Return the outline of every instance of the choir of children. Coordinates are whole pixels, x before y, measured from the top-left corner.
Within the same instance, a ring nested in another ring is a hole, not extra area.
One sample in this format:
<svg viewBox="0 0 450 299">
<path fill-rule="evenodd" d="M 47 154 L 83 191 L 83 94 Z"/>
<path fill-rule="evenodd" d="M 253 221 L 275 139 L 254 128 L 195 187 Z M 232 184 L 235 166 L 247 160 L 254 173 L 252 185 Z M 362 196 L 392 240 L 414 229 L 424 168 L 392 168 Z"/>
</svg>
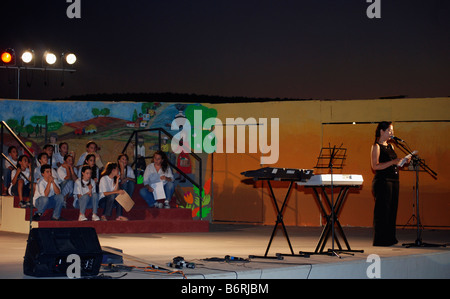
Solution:
<svg viewBox="0 0 450 299">
<path fill-rule="evenodd" d="M 19 207 L 26 208 L 32 204 L 36 209 L 33 220 L 37 221 L 47 209 L 53 209 L 52 220 L 62 220 L 61 213 L 62 208 L 66 207 L 66 202 L 69 197 L 73 197 L 73 207 L 79 210 L 78 221 L 87 221 L 86 209 L 92 209 L 92 221 L 107 221 L 115 208 L 117 221 L 127 221 L 128 219 L 122 215 L 122 206 L 115 200 L 118 195 L 126 192 L 132 197 L 135 188 L 136 176 L 129 163 L 127 154 L 120 154 L 115 162 L 108 162 L 104 168 L 99 154 L 97 144 L 90 140 L 86 146 L 86 152 L 81 155 L 75 167 L 75 155 L 73 151 L 69 152 L 69 145 L 65 142 L 61 142 L 58 147 L 54 144 L 48 144 L 43 147 L 43 151 L 36 157 L 34 174 L 32 179 L 30 172 L 31 161 L 27 155 L 18 156 L 18 149 L 12 145 L 8 150 L 8 162 L 5 158 L 3 175 L 4 183 L 8 188 L 7 192 L 11 195 L 19 197 Z M 159 151 L 154 154 L 154 162 L 146 167 L 144 178 L 145 187 L 141 189 L 140 194 L 150 207 L 163 207 L 155 200 L 156 192 L 152 187 L 155 180 L 163 183 L 158 197 L 159 200 L 163 192 L 164 207 L 170 208 L 169 202 L 174 192 L 173 175 L 164 152 Z M 98 216 L 99 206 L 102 210 L 102 216 Z M 28 198 L 33 199 L 31 204 Z"/>
</svg>

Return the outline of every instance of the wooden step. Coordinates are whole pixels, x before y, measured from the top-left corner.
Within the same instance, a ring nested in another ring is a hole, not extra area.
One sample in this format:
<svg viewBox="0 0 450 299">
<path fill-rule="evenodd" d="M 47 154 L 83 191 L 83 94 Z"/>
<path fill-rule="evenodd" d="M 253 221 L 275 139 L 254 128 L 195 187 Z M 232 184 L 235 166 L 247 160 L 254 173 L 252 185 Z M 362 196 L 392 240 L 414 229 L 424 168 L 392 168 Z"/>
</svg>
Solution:
<svg viewBox="0 0 450 299">
<path fill-rule="evenodd" d="M 139 220 L 121 221 L 111 220 L 109 221 L 38 221 L 38 228 L 47 227 L 93 227 L 98 234 L 132 233 L 172 233 L 195 232 L 209 232 L 209 221 L 193 221 L 175 220 L 171 221 L 167 220 Z"/>
<path fill-rule="evenodd" d="M 195 232 L 209 232 L 209 221 L 192 220 L 192 212 L 190 209 L 176 208 L 167 209 L 149 208 L 141 204 L 136 206 L 129 212 L 122 213 L 130 221 L 116 221 L 115 211 L 108 221 L 78 221 L 79 210 L 72 207 L 71 201 L 67 208 L 63 208 L 61 212 L 61 216 L 66 221 L 52 221 L 51 217 L 53 213 L 52 209 L 46 210 L 39 221 L 32 221 L 32 227 L 94 227 L 99 234 L 124 233 L 172 233 Z M 2 221 L 0 230 L 28 233 L 30 225 L 30 209 L 18 208 L 19 199 L 11 196 L 2 196 Z M 86 217 L 91 220 L 92 214 L 92 209 L 86 210 Z M 100 215 L 101 209 L 98 210 Z"/>
</svg>

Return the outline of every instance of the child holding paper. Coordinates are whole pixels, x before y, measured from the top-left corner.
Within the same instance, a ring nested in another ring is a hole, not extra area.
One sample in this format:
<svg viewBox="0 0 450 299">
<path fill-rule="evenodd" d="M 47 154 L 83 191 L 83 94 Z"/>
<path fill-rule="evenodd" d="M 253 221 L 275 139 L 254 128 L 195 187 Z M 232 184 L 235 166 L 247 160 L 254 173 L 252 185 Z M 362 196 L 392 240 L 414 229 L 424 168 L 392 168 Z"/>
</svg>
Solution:
<svg viewBox="0 0 450 299">
<path fill-rule="evenodd" d="M 129 159 L 127 155 L 123 153 L 118 156 L 117 161 L 118 166 L 119 170 L 119 188 L 124 190 L 128 193 L 130 197 L 132 197 L 134 192 L 136 182 L 135 177 L 135 175 L 133 169 L 128 164 Z"/>
<path fill-rule="evenodd" d="M 154 153 L 153 162 L 146 167 L 144 174 L 144 188 L 140 189 L 140 194 L 150 207 L 154 207 L 163 208 L 162 204 L 157 202 L 157 200 L 164 199 L 164 208 L 170 208 L 169 203 L 175 190 L 175 186 L 173 182 L 174 177 L 172 171 L 169 167 L 167 157 L 164 152 L 158 151 Z"/>
<path fill-rule="evenodd" d="M 122 215 L 122 208 L 119 203 L 114 199 L 120 194 L 124 194 L 124 190 L 119 189 L 119 183 L 118 179 L 119 175 L 119 169 L 117 163 L 108 162 L 105 169 L 102 173 L 102 177 L 99 184 L 99 199 L 100 197 L 99 205 L 103 210 L 103 214 L 101 218 L 102 221 L 107 221 L 107 216 L 112 216 L 112 211 L 115 206 L 117 219 L 115 220 L 122 221 L 127 221 L 128 219 Z"/>
</svg>

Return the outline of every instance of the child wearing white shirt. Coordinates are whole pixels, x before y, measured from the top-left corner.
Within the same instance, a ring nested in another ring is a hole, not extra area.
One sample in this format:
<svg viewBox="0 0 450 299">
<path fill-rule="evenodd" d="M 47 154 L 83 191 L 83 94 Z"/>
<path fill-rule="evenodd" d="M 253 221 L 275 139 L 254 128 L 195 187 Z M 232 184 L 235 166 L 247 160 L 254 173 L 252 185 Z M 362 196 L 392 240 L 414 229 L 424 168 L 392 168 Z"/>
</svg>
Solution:
<svg viewBox="0 0 450 299">
<path fill-rule="evenodd" d="M 135 177 L 135 175 L 133 169 L 128 164 L 129 158 L 128 160 L 128 155 L 124 154 L 120 154 L 117 159 L 119 170 L 119 188 L 122 189 L 127 192 L 130 197 L 132 197 L 134 192 L 136 182 Z"/>
<path fill-rule="evenodd" d="M 17 148 L 14 146 L 10 146 L 8 149 L 8 154 L 7 158 L 15 165 L 11 165 L 5 158 L 4 160 L 3 173 L 3 177 L 4 181 L 3 182 L 5 189 L 10 187 L 11 180 L 11 175 L 12 171 L 16 168 L 14 166 L 18 167 L 17 166 L 17 162 L 18 158 L 19 157 Z"/>
<path fill-rule="evenodd" d="M 91 179 L 93 179 L 96 183 L 97 187 L 98 186 L 100 178 L 100 172 L 99 168 L 95 163 L 95 155 L 93 154 L 87 154 L 83 164 L 81 165 L 87 165 L 91 167 L 92 171 Z M 79 169 L 78 176 L 81 177 L 81 166 Z"/>
<path fill-rule="evenodd" d="M 162 208 L 162 204 L 157 201 L 157 197 L 155 200 L 154 187 L 151 186 L 156 182 L 151 181 L 153 177 L 157 176 L 163 184 L 164 191 L 165 195 L 164 202 L 164 208 L 170 208 L 170 201 L 174 193 L 175 189 L 175 184 L 173 183 L 174 177 L 171 169 L 168 164 L 167 157 L 164 152 L 160 151 L 156 151 L 153 158 L 153 163 L 149 164 L 146 168 L 144 175 L 144 187 L 139 192 L 141 196 L 147 203 L 151 207 L 155 207 Z"/>
<path fill-rule="evenodd" d="M 9 189 L 9 194 L 19 197 L 19 206 L 22 208 L 26 208 L 30 204 L 29 200 L 24 200 L 30 196 L 30 186 L 31 178 L 29 166 L 29 159 L 27 155 L 23 155 L 18 158 L 17 169 L 12 170 L 11 175 L 11 183 Z"/>
<path fill-rule="evenodd" d="M 74 199 L 73 206 L 79 210 L 80 208 L 79 221 L 84 221 L 88 220 L 85 214 L 86 209 L 92 208 L 93 213 L 92 216 L 92 220 L 95 221 L 101 220 L 100 219 L 97 214 L 98 206 L 98 201 L 99 197 L 96 191 L 96 186 L 95 181 L 91 179 L 92 169 L 86 165 L 81 168 L 81 177 L 75 182 L 74 189 Z"/>
<path fill-rule="evenodd" d="M 42 177 L 41 170 L 41 166 L 44 165 L 49 165 L 49 157 L 47 153 L 45 152 L 41 152 L 37 157 L 37 163 L 36 167 L 34 171 L 34 183 L 37 183 Z M 60 183 L 60 179 L 59 178 L 56 170 L 52 167 L 51 170 L 53 178 L 55 179 L 58 184 Z"/>
<path fill-rule="evenodd" d="M 118 202 L 114 199 L 120 194 L 124 194 L 124 190 L 119 189 L 119 185 L 118 178 L 119 174 L 118 167 L 117 163 L 108 162 L 105 169 L 102 173 L 102 177 L 100 180 L 99 189 L 100 197 L 99 205 L 103 210 L 103 214 L 100 220 L 107 221 L 107 217 L 111 217 L 113 208 L 116 208 L 116 220 L 121 221 L 127 221 L 128 219 L 122 215 L 122 208 Z"/>
<path fill-rule="evenodd" d="M 47 153 L 48 158 L 48 162 L 47 163 L 52 166 L 52 168 L 56 170 L 58 166 L 57 165 L 56 159 L 53 157 L 54 151 L 53 152 L 54 147 L 50 144 L 45 144 L 43 148 L 43 152 Z M 38 160 L 37 162 L 39 162 Z M 41 166 L 40 164 L 39 166 Z"/>
<path fill-rule="evenodd" d="M 68 154 L 72 156 L 75 163 L 75 155 L 74 151 L 70 151 L 69 153 L 69 146 L 67 142 L 61 142 L 59 145 L 59 150 L 58 152 L 54 152 L 53 157 L 55 160 L 58 167 L 62 165 L 64 162 L 64 156 Z"/>
<path fill-rule="evenodd" d="M 53 209 L 52 220 L 62 220 L 60 217 L 61 211 L 64 201 L 64 197 L 61 193 L 58 185 L 52 175 L 51 166 L 47 164 L 41 166 L 40 170 L 41 170 L 42 179 L 39 180 L 36 186 L 33 199 L 33 205 L 37 208 L 37 212 L 33 215 L 33 220 L 36 221 L 40 220 L 41 215 L 48 209 Z"/>
<path fill-rule="evenodd" d="M 97 168 L 102 169 L 103 168 L 103 164 L 101 160 L 101 158 L 97 151 L 99 149 L 97 145 L 94 141 L 89 141 L 86 146 L 86 152 L 81 155 L 78 161 L 76 166 L 82 166 L 85 162 L 87 155 L 92 154 L 95 156 L 95 164 L 99 167 Z"/>
<path fill-rule="evenodd" d="M 78 178 L 75 172 L 73 164 L 73 156 L 66 154 L 64 157 L 64 161 L 62 165 L 58 167 L 57 174 L 60 184 L 61 193 L 62 193 L 65 198 L 66 199 L 72 196 L 74 188 L 74 183 L 77 179 Z"/>
</svg>

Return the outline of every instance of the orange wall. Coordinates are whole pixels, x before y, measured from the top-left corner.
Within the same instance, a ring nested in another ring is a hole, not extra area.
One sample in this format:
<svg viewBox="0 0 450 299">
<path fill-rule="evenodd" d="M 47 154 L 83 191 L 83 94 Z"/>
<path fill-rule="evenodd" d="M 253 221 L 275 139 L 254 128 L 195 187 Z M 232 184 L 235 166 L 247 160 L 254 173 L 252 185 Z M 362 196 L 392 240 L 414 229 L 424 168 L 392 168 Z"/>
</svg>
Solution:
<svg viewBox="0 0 450 299">
<path fill-rule="evenodd" d="M 394 122 L 395 134 L 408 142 L 410 147 L 419 151 L 419 155 L 438 175 L 436 180 L 423 171 L 419 176 L 420 215 L 423 225 L 450 226 L 450 165 L 449 145 L 450 113 L 450 98 L 425 98 L 419 99 L 361 100 L 331 101 L 306 101 L 218 104 L 207 105 L 218 110 L 218 117 L 224 124 L 226 118 L 279 118 L 279 161 L 275 164 L 265 166 L 313 169 L 322 146 L 343 145 L 347 150 L 347 159 L 342 173 L 363 174 L 364 183 L 361 189 L 350 194 L 340 216 L 340 224 L 351 226 L 372 226 L 374 201 L 371 191 L 371 183 L 373 176 L 370 166 L 370 148 L 373 142 L 376 123 L 383 120 L 390 120 Z M 247 149 L 245 154 L 231 153 L 217 153 L 213 154 L 213 220 L 274 224 L 276 216 L 267 183 L 245 183 L 241 171 L 260 169 L 260 153 L 250 154 Z M 317 226 L 322 224 L 319 211 L 310 189 L 296 186 L 289 197 L 284 219 L 285 225 L 308 226 Z M 414 211 L 413 206 L 415 199 L 415 172 L 404 170 L 401 174 L 401 189 L 397 224 L 402 225 L 407 223 Z M 276 183 L 273 188 L 280 205 L 287 190 L 288 183 Z M 211 174 L 211 154 L 207 173 Z M 402 152 L 397 148 L 397 155 L 402 156 Z"/>
</svg>

